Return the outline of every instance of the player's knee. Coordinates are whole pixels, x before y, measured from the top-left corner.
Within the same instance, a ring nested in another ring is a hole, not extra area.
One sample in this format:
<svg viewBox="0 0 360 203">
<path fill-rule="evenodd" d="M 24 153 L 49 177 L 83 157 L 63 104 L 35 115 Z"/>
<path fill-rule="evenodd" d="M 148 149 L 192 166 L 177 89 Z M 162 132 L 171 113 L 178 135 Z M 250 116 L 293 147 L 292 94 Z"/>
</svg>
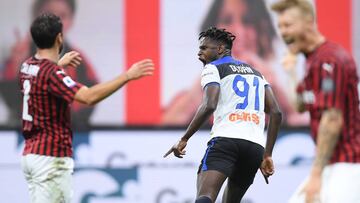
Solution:
<svg viewBox="0 0 360 203">
<path fill-rule="evenodd" d="M 213 203 L 211 199 L 209 197 L 205 196 L 200 196 L 202 197 L 197 198 L 195 202 L 196 203 Z"/>
</svg>

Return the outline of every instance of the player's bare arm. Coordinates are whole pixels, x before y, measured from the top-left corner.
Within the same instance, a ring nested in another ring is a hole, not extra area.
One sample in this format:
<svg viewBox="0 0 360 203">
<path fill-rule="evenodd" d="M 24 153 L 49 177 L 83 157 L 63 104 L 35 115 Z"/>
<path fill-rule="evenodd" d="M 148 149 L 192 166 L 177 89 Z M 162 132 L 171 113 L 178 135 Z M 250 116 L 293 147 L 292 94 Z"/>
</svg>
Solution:
<svg viewBox="0 0 360 203">
<path fill-rule="evenodd" d="M 342 112 L 337 109 L 333 108 L 324 111 L 321 118 L 319 127 L 318 131 L 317 144 L 317 150 L 315 159 L 311 170 L 310 177 L 308 182 L 304 188 L 304 192 L 306 193 L 306 202 L 312 202 L 316 197 L 317 199 L 320 192 L 321 184 L 321 175 L 324 168 L 329 162 L 337 144 L 343 124 L 343 119 Z"/>
<path fill-rule="evenodd" d="M 145 59 L 136 63 L 134 63 L 128 71 L 122 74 L 114 79 L 110 81 L 98 84 L 93 86 L 89 88 L 85 86 L 81 87 L 75 95 L 75 100 L 88 105 L 93 105 L 99 102 L 112 94 L 119 89 L 130 80 L 135 80 L 145 76 L 153 75 L 154 67 L 153 61 L 149 59 Z"/>
<path fill-rule="evenodd" d="M 173 146 L 170 149 L 164 156 L 165 157 L 174 152 L 174 155 L 179 158 L 182 158 L 182 155 L 185 155 L 185 151 L 184 149 L 186 145 L 187 142 L 190 138 L 201 126 L 211 115 L 215 110 L 217 106 L 219 97 L 220 89 L 221 88 L 217 85 L 210 85 L 205 87 L 204 96 L 203 100 L 195 115 L 193 119 L 190 123 L 183 137 Z"/>
<path fill-rule="evenodd" d="M 75 51 L 71 51 L 64 54 L 64 56 L 60 58 L 57 64 L 62 67 L 66 67 L 69 66 L 74 67 L 78 67 L 81 63 L 82 59 L 79 53 Z"/>
<path fill-rule="evenodd" d="M 272 153 L 273 149 L 277 136 L 281 122 L 282 118 L 282 114 L 277 101 L 270 86 L 266 86 L 265 89 L 265 112 L 270 116 L 267 134 L 267 140 L 264 154 L 264 158 L 260 168 L 267 182 L 267 177 L 273 175 L 274 171 L 274 167 L 272 159 Z"/>
<path fill-rule="evenodd" d="M 321 118 L 318 132 L 318 136 L 317 140 L 318 148 L 315 161 L 314 162 L 314 167 L 322 169 L 327 165 L 332 155 L 340 135 L 341 130 L 343 125 L 343 118 L 341 110 L 333 108 L 324 111 Z"/>
</svg>

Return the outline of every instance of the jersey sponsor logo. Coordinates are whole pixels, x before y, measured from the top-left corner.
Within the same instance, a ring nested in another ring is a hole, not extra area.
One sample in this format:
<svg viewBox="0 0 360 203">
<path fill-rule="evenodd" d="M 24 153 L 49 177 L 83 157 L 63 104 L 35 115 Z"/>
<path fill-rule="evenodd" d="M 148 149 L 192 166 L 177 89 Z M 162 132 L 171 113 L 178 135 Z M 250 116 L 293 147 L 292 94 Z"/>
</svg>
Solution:
<svg viewBox="0 0 360 203">
<path fill-rule="evenodd" d="M 21 68 L 20 72 L 28 75 L 37 76 L 39 69 L 40 69 L 38 65 L 30 65 L 26 63 L 23 63 L 21 67 Z"/>
<path fill-rule="evenodd" d="M 252 113 L 242 112 L 240 113 L 233 113 L 229 114 L 229 121 L 233 122 L 240 121 L 249 122 L 253 122 L 258 125 L 260 120 L 260 116 L 256 113 Z"/>
<path fill-rule="evenodd" d="M 63 82 L 64 82 L 66 86 L 70 87 L 70 88 L 75 86 L 76 84 L 71 78 L 70 76 L 67 76 L 63 78 Z"/>
<path fill-rule="evenodd" d="M 321 83 L 321 87 L 322 91 L 327 92 L 332 92 L 334 89 L 334 82 L 332 78 L 324 78 Z"/>
</svg>

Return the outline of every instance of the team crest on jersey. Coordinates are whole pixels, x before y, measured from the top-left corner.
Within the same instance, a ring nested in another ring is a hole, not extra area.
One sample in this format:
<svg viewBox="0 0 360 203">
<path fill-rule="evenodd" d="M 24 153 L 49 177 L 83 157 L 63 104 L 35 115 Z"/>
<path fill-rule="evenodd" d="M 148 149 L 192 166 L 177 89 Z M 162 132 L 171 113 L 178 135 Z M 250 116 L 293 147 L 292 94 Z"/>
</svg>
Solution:
<svg viewBox="0 0 360 203">
<path fill-rule="evenodd" d="M 332 65 L 328 63 L 323 63 L 322 66 L 323 69 L 329 73 L 332 73 L 333 69 Z"/>
<path fill-rule="evenodd" d="M 66 86 L 70 87 L 70 88 L 76 85 L 76 83 L 72 80 L 70 76 L 67 76 L 63 78 L 63 82 L 64 82 Z"/>
</svg>

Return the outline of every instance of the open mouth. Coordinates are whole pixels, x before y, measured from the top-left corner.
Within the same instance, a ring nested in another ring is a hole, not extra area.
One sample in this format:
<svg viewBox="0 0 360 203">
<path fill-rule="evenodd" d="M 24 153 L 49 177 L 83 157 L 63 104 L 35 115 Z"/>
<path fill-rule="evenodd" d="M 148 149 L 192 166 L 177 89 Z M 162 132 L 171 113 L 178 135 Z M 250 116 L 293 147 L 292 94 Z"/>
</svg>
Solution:
<svg viewBox="0 0 360 203">
<path fill-rule="evenodd" d="M 198 59 L 204 64 L 206 64 L 206 61 L 201 54 L 200 56 L 199 54 Z"/>
<path fill-rule="evenodd" d="M 295 39 L 290 37 L 285 37 L 283 38 L 286 44 L 289 45 L 295 42 Z"/>
</svg>

